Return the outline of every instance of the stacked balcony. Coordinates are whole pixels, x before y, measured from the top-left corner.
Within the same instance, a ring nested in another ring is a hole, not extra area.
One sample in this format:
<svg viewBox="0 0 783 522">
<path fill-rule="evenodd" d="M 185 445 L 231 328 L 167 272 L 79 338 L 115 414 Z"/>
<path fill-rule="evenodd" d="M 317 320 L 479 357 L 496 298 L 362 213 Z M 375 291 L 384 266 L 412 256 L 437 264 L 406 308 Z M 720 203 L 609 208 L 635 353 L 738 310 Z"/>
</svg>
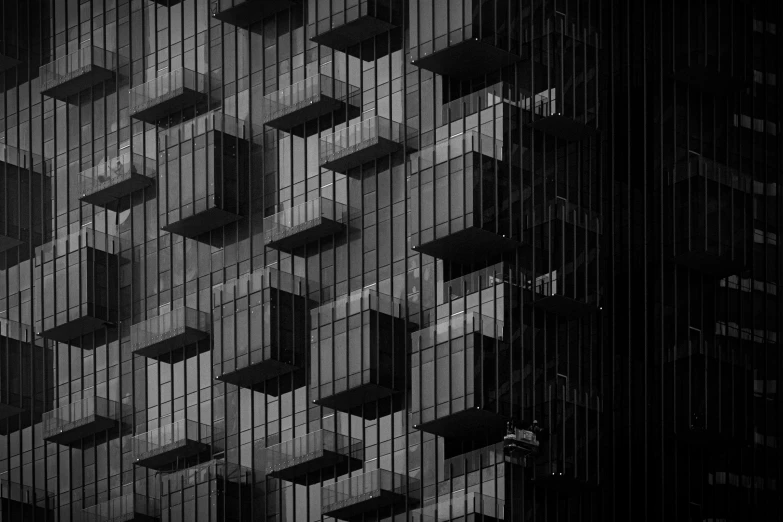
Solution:
<svg viewBox="0 0 783 522">
<path fill-rule="evenodd" d="M 24 51 L 16 45 L 8 41 L 0 40 L 0 72 L 2 72 L 12 68 L 22 63 L 23 59 Z"/>
<path fill-rule="evenodd" d="M 348 478 L 322 488 L 322 515 L 333 517 L 339 520 L 353 520 L 382 509 L 386 512 L 391 508 L 404 508 L 406 504 L 410 506 L 418 504 L 419 482 L 406 476 L 382 469 L 379 469 Z"/>
<path fill-rule="evenodd" d="M 0 187 L 0 202 L 2 206 L 0 213 L 0 253 L 25 243 L 30 243 L 34 246 L 40 246 L 45 240 L 45 230 L 49 225 L 51 210 L 49 202 L 51 198 L 51 165 L 40 156 L 5 144 L 0 144 L 0 173 L 5 181 Z M 24 206 L 20 206 L 20 194 L 24 195 L 32 192 L 33 196 Z M 20 249 L 20 254 L 26 249 Z"/>
<path fill-rule="evenodd" d="M 407 318 L 408 307 L 401 301 L 373 290 L 365 289 L 337 299 L 312 310 L 311 391 L 315 404 L 372 419 L 387 413 L 398 401 L 405 385 L 406 332 L 409 325 Z"/>
<path fill-rule="evenodd" d="M 335 50 L 350 52 L 350 48 L 386 32 L 400 25 L 399 14 L 398 10 L 393 8 L 393 0 L 360 0 L 350 5 L 345 9 L 335 12 L 327 7 L 319 9 L 319 19 L 312 31 L 311 41 Z M 373 58 L 377 59 L 378 55 L 372 54 Z"/>
<path fill-rule="evenodd" d="M 161 518 L 160 500 L 143 495 L 130 493 L 83 509 L 83 522 L 158 522 Z"/>
<path fill-rule="evenodd" d="M 587 124 L 574 115 L 574 107 L 559 100 L 552 100 L 544 98 L 534 103 L 531 110 L 529 126 L 552 136 L 568 141 L 579 141 L 585 138 L 592 129 Z"/>
<path fill-rule="evenodd" d="M 411 156 L 410 198 L 412 202 L 410 227 L 413 232 L 409 240 L 413 250 L 440 259 L 463 265 L 486 264 L 489 259 L 492 263 L 504 253 L 520 247 L 521 225 L 517 215 L 520 186 L 519 176 L 508 175 L 509 161 L 505 156 L 503 143 L 481 134 L 471 131 L 439 142 Z"/>
<path fill-rule="evenodd" d="M 206 454 L 210 451 L 212 442 L 212 427 L 191 420 L 183 419 L 178 421 L 168 424 L 133 437 L 132 442 L 132 452 L 134 464 L 156 470 L 166 470 L 179 463 L 194 459 Z"/>
<path fill-rule="evenodd" d="M 322 429 L 264 449 L 267 476 L 303 485 L 319 482 L 322 477 L 335 476 L 362 469 L 364 457 L 362 441 L 345 435 Z"/>
<path fill-rule="evenodd" d="M 42 489 L 24 485 L 10 479 L 7 471 L 0 476 L 0 519 L 9 521 L 49 520 L 54 517 L 53 510 L 56 500 L 56 495 Z M 17 467 L 16 472 L 21 471 Z"/>
<path fill-rule="evenodd" d="M 415 9 L 410 9 L 411 35 L 411 61 L 414 66 L 442 75 L 463 80 L 469 80 L 498 70 L 520 60 L 518 33 L 519 23 L 517 10 L 513 3 L 506 0 L 464 0 L 464 18 L 458 15 L 456 19 L 447 12 L 433 12 L 430 16 L 424 17 Z M 418 27 L 425 23 L 434 25 L 432 27 Z M 436 19 L 445 22 L 435 24 Z M 447 4 L 439 4 L 445 9 Z M 417 40 L 427 35 L 427 39 Z"/>
<path fill-rule="evenodd" d="M 324 135 L 320 138 L 319 151 L 320 167 L 342 173 L 351 174 L 351 170 L 364 164 L 402 150 L 409 151 L 415 150 L 417 134 L 414 129 L 380 116 L 374 116 L 330 134 Z"/>
<path fill-rule="evenodd" d="M 310 296 L 317 299 L 317 285 L 302 278 L 269 267 L 229 281 L 217 287 L 214 292 L 214 346 L 216 379 L 245 388 L 260 390 L 275 396 L 286 391 L 292 386 L 302 386 L 306 377 L 304 371 L 309 341 L 309 310 L 314 304 Z"/>
<path fill-rule="evenodd" d="M 136 324 L 131 327 L 131 346 L 134 354 L 153 359 L 173 363 L 198 354 L 208 349 L 211 329 L 211 319 L 209 314 L 191 308 L 181 307 Z"/>
<path fill-rule="evenodd" d="M 270 127 L 300 136 L 304 136 L 317 131 L 319 121 L 326 126 L 335 125 L 361 114 L 361 92 L 359 88 L 322 74 L 317 74 L 265 96 L 263 100 L 263 123 Z"/>
<path fill-rule="evenodd" d="M 743 174 L 716 161 L 692 154 L 687 161 L 677 164 L 670 172 L 667 198 L 671 207 L 667 233 L 664 237 L 669 242 L 674 262 L 712 276 L 723 277 L 740 273 L 749 263 L 753 246 L 752 217 L 752 180 Z"/>
<path fill-rule="evenodd" d="M 47 64 L 39 68 L 41 95 L 65 101 L 70 97 L 80 93 L 107 81 L 115 79 L 118 64 L 117 55 L 112 52 L 93 46 L 89 45 Z"/>
<path fill-rule="evenodd" d="M 92 344 L 82 339 L 85 335 L 104 332 L 104 326 L 114 326 L 118 320 L 119 300 L 119 278 L 120 266 L 130 262 L 130 248 L 127 242 L 113 236 L 86 227 L 36 249 L 34 288 L 37 296 L 42 296 L 43 311 L 36 309 L 36 329 L 39 336 L 59 342 L 67 342 L 89 348 Z"/>
<path fill-rule="evenodd" d="M 326 198 L 320 197 L 274 214 L 264 219 L 264 245 L 285 252 L 292 253 L 307 245 L 342 232 L 346 227 L 350 218 L 349 208 L 345 205 Z"/>
<path fill-rule="evenodd" d="M 412 380 L 412 422 L 414 428 L 446 438 L 448 454 L 462 448 L 461 444 L 486 445 L 501 439 L 511 414 L 509 402 L 499 398 L 498 394 L 504 383 L 499 381 L 506 374 L 501 370 L 510 364 L 510 355 L 504 332 L 504 322 L 473 312 L 467 312 L 448 317 L 429 327 L 412 334 L 411 376 Z M 451 379 L 451 386 L 442 386 L 442 379 Z"/>
<path fill-rule="evenodd" d="M 135 87 L 130 90 L 129 105 L 129 113 L 132 118 L 148 123 L 155 124 L 185 109 L 197 106 L 207 101 L 208 97 L 207 76 L 186 68 L 181 68 L 170 72 L 166 72 L 155 78 Z"/>
<path fill-rule="evenodd" d="M 39 370 L 44 368 L 50 375 L 53 362 L 51 350 L 44 347 L 43 341 L 35 336 L 32 327 L 4 319 L 0 319 L 0 434 L 5 435 L 39 421 L 46 404 L 44 374 Z"/>
<path fill-rule="evenodd" d="M 161 229 L 170 233 L 196 239 L 240 219 L 240 200 L 247 193 L 248 164 L 251 148 L 251 131 L 246 123 L 229 116 L 212 112 L 159 133 L 160 162 L 162 169 L 158 186 Z"/>
<path fill-rule="evenodd" d="M 464 493 L 436 502 L 412 511 L 411 516 L 411 522 L 444 522 L 448 521 L 459 522 L 499 522 L 505 520 L 505 501 L 475 492 Z"/>
<path fill-rule="evenodd" d="M 46 441 L 63 445 L 79 447 L 84 440 L 105 432 L 114 431 L 120 427 L 123 417 L 130 414 L 130 408 L 115 401 L 100 397 L 89 397 L 44 413 L 42 438 Z"/>
<path fill-rule="evenodd" d="M 290 7 L 294 4 L 293 0 L 211 0 L 211 10 L 213 17 L 223 22 L 239 27 L 246 27 L 260 21 L 264 18 L 286 9 Z"/>
<path fill-rule="evenodd" d="M 151 185 L 156 176 L 156 170 L 155 160 L 147 158 L 140 154 L 126 152 L 117 157 L 108 159 L 89 169 L 82 171 L 79 177 L 79 182 L 80 201 L 112 210 L 118 210 L 120 200 Z"/>
<path fill-rule="evenodd" d="M 526 288 L 535 307 L 543 311 L 566 317 L 577 317 L 597 310 L 599 303 L 599 254 L 602 232 L 600 216 L 562 198 L 557 198 L 542 205 L 533 207 L 532 215 L 526 220 L 526 232 L 529 236 L 529 242 L 536 246 L 534 268 L 526 282 Z"/>
</svg>

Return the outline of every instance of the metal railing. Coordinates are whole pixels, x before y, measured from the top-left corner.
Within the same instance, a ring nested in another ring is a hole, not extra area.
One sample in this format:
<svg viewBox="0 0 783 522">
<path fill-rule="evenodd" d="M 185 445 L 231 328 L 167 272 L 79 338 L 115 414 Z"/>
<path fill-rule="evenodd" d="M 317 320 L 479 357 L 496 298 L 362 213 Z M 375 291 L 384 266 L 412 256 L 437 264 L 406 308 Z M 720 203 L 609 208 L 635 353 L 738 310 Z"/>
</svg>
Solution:
<svg viewBox="0 0 783 522">
<path fill-rule="evenodd" d="M 100 232 L 88 227 L 82 227 L 78 231 L 68 234 L 42 246 L 36 247 L 35 252 L 36 262 L 40 264 L 68 253 L 77 251 L 82 248 L 89 247 L 111 254 L 117 254 L 130 249 L 130 242 L 103 232 Z"/>
<path fill-rule="evenodd" d="M 213 294 L 215 307 L 232 302 L 236 299 L 270 287 L 297 295 L 310 295 L 313 299 L 319 289 L 318 284 L 301 277 L 284 272 L 272 267 L 266 267 L 213 286 Z"/>
<path fill-rule="evenodd" d="M 218 111 L 212 111 L 189 120 L 160 131 L 158 135 L 159 145 L 169 145 L 176 143 L 180 143 L 205 134 L 211 131 L 219 131 L 232 136 L 245 139 L 250 139 L 252 135 L 250 123 Z"/>
<path fill-rule="evenodd" d="M 2 318 L 0 318 L 0 337 L 3 337 L 20 341 L 22 342 L 35 344 L 39 346 L 43 346 L 43 340 L 36 336 L 32 326 Z"/>
<path fill-rule="evenodd" d="M 122 520 L 133 519 L 132 515 L 144 515 L 156 519 L 160 518 L 161 512 L 161 504 L 159 499 L 149 497 L 139 494 L 131 493 L 88 507 L 83 510 L 83 522 L 110 522 Z"/>
<path fill-rule="evenodd" d="M 181 307 L 133 325 L 130 332 L 132 350 L 136 350 L 156 344 L 181 333 L 187 328 L 205 332 L 211 331 L 211 319 L 210 314 L 186 307 Z"/>
<path fill-rule="evenodd" d="M 163 74 L 131 89 L 129 93 L 129 109 L 131 114 L 146 108 L 165 97 L 182 89 L 189 89 L 198 92 L 206 92 L 206 76 L 186 68 L 181 68 Z"/>
<path fill-rule="evenodd" d="M 320 453 L 327 451 L 354 458 L 363 459 L 363 444 L 361 440 L 323 429 L 265 448 L 264 451 L 267 474 L 280 469 L 285 469 L 310 456 L 317 457 Z"/>
<path fill-rule="evenodd" d="M 322 513 L 327 513 L 341 505 L 352 504 L 351 500 L 361 501 L 367 496 L 379 491 L 386 491 L 405 495 L 410 488 L 410 496 L 414 498 L 419 489 L 418 480 L 383 469 L 378 469 L 339 481 L 335 484 L 324 486 L 322 490 Z"/>
<path fill-rule="evenodd" d="M 94 46 L 87 46 L 70 53 L 40 67 L 39 71 L 41 84 L 40 91 L 45 91 L 82 73 L 83 69 L 90 66 L 97 66 L 109 70 L 117 70 L 117 54 Z"/>
<path fill-rule="evenodd" d="M 176 472 L 166 474 L 161 476 L 162 495 L 166 495 L 182 491 L 186 487 L 207 483 L 214 480 L 220 480 L 236 484 L 252 484 L 254 478 L 252 469 L 233 463 L 227 462 L 223 459 L 214 460 Z"/>
<path fill-rule="evenodd" d="M 116 157 L 109 159 L 81 172 L 79 178 L 79 191 L 83 197 L 97 192 L 129 178 L 133 174 L 138 174 L 153 178 L 155 174 L 156 164 L 154 159 L 147 158 L 140 154 L 133 154 L 128 151 Z"/>
<path fill-rule="evenodd" d="M 500 262 L 493 265 L 448 281 L 438 282 L 439 293 L 440 297 L 439 304 L 442 304 L 458 298 L 503 284 L 520 285 L 524 279 L 521 273 L 516 271 L 507 263 Z"/>
<path fill-rule="evenodd" d="M 48 491 L 16 482 L 10 479 L 8 472 L 4 472 L 0 477 L 0 498 L 39 507 L 53 507 L 56 495 Z"/>
<path fill-rule="evenodd" d="M 423 148 L 419 151 L 412 154 L 409 158 L 412 176 L 423 170 L 470 153 L 477 153 L 503 162 L 505 158 L 503 147 L 503 142 L 475 131 L 467 131 Z"/>
<path fill-rule="evenodd" d="M 374 289 L 365 288 L 324 303 L 311 311 L 312 325 L 324 324 L 356 314 L 366 310 L 373 310 L 394 317 L 406 319 L 408 311 L 413 314 L 415 310 L 410 310 L 411 306 L 407 301 L 384 294 Z"/>
<path fill-rule="evenodd" d="M 212 439 L 212 427 L 190 420 L 183 419 L 132 437 L 131 443 L 132 455 L 136 459 L 165 451 L 167 447 L 177 445 L 188 440 L 208 444 Z"/>
<path fill-rule="evenodd" d="M 323 74 L 316 74 L 265 96 L 262 102 L 263 117 L 264 122 L 270 121 L 302 104 L 308 103 L 321 95 L 342 101 L 346 100 L 351 101 L 361 94 L 360 89 L 340 80 L 335 79 Z"/>
<path fill-rule="evenodd" d="M 338 223 L 347 223 L 350 217 L 348 205 L 325 198 L 319 198 L 305 202 L 277 213 L 264 219 L 265 242 L 269 243 L 281 238 L 289 236 L 294 233 L 296 228 L 315 220 L 322 218 L 329 219 Z"/>
<path fill-rule="evenodd" d="M 380 137 L 397 143 L 413 143 L 416 137 L 416 131 L 401 124 L 380 116 L 374 116 L 329 134 L 320 137 L 319 157 L 322 164 L 336 155 L 344 155 L 349 153 L 353 150 L 362 148 L 367 143 L 374 142 Z"/>
<path fill-rule="evenodd" d="M 51 173 L 51 162 L 47 161 L 40 155 L 2 143 L 0 143 L 0 162 L 4 163 L 25 169 L 29 169 L 39 174 L 43 174 L 49 176 Z"/>
<path fill-rule="evenodd" d="M 91 418 L 96 416 L 111 419 L 118 420 L 122 417 L 124 408 L 120 403 L 105 398 L 93 396 L 79 400 L 47 412 L 43 413 L 42 423 L 44 439 L 65 429 L 72 425 L 80 425 L 89 422 Z"/>
<path fill-rule="evenodd" d="M 428 327 L 414 333 L 414 345 L 417 339 L 421 339 L 421 347 L 423 348 L 446 342 L 450 340 L 474 333 L 500 340 L 504 340 L 504 322 L 500 320 L 474 312 L 462 312 L 457 314 L 437 320 L 434 324 L 430 323 Z"/>
</svg>

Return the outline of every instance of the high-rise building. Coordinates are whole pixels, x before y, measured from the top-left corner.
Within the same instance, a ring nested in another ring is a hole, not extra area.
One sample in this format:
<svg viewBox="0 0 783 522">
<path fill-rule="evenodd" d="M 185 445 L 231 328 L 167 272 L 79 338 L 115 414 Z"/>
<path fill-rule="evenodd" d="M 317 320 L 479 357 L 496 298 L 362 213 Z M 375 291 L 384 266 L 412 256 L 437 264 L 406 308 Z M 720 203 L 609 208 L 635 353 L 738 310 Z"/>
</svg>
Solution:
<svg viewBox="0 0 783 522">
<path fill-rule="evenodd" d="M 781 421 L 779 332 L 783 323 L 781 197 L 783 142 L 778 138 L 783 2 L 759 0 L 1 0 L 0 22 L 0 522 L 354 522 L 782 521 Z"/>
</svg>

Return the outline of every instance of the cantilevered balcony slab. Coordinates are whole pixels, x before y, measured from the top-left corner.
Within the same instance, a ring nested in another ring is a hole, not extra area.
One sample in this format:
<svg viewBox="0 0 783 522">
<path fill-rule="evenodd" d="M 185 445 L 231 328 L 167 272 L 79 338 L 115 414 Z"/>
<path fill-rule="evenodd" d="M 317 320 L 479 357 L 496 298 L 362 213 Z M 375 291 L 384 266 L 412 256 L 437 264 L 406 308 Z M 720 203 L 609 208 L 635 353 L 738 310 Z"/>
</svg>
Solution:
<svg viewBox="0 0 783 522">
<path fill-rule="evenodd" d="M 186 217 L 181 217 L 160 228 L 163 230 L 173 234 L 191 238 L 194 238 L 212 230 L 228 225 L 241 219 L 241 216 L 235 213 L 221 209 L 216 206 Z"/>
<path fill-rule="evenodd" d="M 139 494 L 130 493 L 83 509 L 83 522 L 158 522 L 161 518 L 160 500 Z"/>
<path fill-rule="evenodd" d="M 379 116 L 375 116 L 351 125 L 346 128 L 321 137 L 319 148 L 319 158 L 321 167 L 338 172 L 344 173 L 353 168 L 404 149 L 409 150 L 415 150 L 416 134 L 415 130 L 398 123 Z"/>
<path fill-rule="evenodd" d="M 123 413 L 128 413 L 120 403 L 99 397 L 90 397 L 44 413 L 43 418 L 43 440 L 64 445 L 77 445 L 84 439 L 106 431 L 116 429 L 120 424 Z"/>
<path fill-rule="evenodd" d="M 208 343 L 200 343 L 205 345 L 201 350 L 198 346 L 200 342 L 209 338 L 211 329 L 211 323 L 209 314 L 190 308 L 182 307 L 131 326 L 131 348 L 135 354 L 154 359 L 177 362 L 191 355 L 196 355 L 208 347 Z"/>
<path fill-rule="evenodd" d="M 528 125 L 532 128 L 554 137 L 569 141 L 579 141 L 587 137 L 594 129 L 573 116 L 573 108 L 564 107 L 556 101 L 551 101 L 545 100 L 534 107 L 532 111 L 524 113 L 528 119 Z"/>
<path fill-rule="evenodd" d="M 520 60 L 520 56 L 516 54 L 500 48 L 491 43 L 482 41 L 477 38 L 471 38 L 438 50 L 430 51 L 425 51 L 423 46 L 419 46 L 419 54 L 410 61 L 415 66 L 445 76 L 466 80 L 482 76 L 512 64 Z"/>
<path fill-rule="evenodd" d="M 265 18 L 290 7 L 294 4 L 293 0 L 211 0 L 213 17 L 223 22 L 239 27 L 246 27 Z"/>
<path fill-rule="evenodd" d="M 342 480 L 322 488 L 322 516 L 329 516 L 342 520 L 350 520 L 363 514 L 372 512 L 395 505 L 405 505 L 407 499 L 408 506 L 417 504 L 419 500 L 418 495 L 419 484 L 417 480 L 385 470 L 379 469 Z"/>
<path fill-rule="evenodd" d="M 130 90 L 129 112 L 131 117 L 141 121 L 154 124 L 184 109 L 196 106 L 206 101 L 208 97 L 205 75 L 196 72 L 189 69 L 182 68 L 164 74 Z"/>
<path fill-rule="evenodd" d="M 0 41 L 0 73 L 22 63 L 23 55 L 24 54 L 20 48 L 10 42 L 4 41 Z"/>
<path fill-rule="evenodd" d="M 210 449 L 212 437 L 211 427 L 196 422 L 184 419 L 133 437 L 132 442 L 132 452 L 135 465 L 163 471 L 176 463 L 202 454 Z"/>
<path fill-rule="evenodd" d="M 360 440 L 326 430 L 319 430 L 264 449 L 267 476 L 305 485 L 320 481 L 322 471 L 329 475 L 339 475 L 361 469 L 363 464 L 363 444 Z"/>
<path fill-rule="evenodd" d="M 317 74 L 280 90 L 266 95 L 263 100 L 263 123 L 276 129 L 302 135 L 298 130 L 305 123 L 317 120 L 323 117 L 330 118 L 334 115 L 336 124 L 345 121 L 345 115 L 347 110 L 349 119 L 358 116 L 361 110 L 360 101 L 361 91 L 356 87 L 322 74 Z"/>
<path fill-rule="evenodd" d="M 277 213 L 264 219 L 264 241 L 266 246 L 286 252 L 291 252 L 301 247 L 338 233 L 345 229 L 350 216 L 348 206 L 326 198 L 318 198 Z"/>
<path fill-rule="evenodd" d="M 414 425 L 415 429 L 450 439 L 470 441 L 484 439 L 488 433 L 500 434 L 506 426 L 509 419 L 494 412 L 485 410 L 479 407 L 467 409 L 423 423 Z"/>
<path fill-rule="evenodd" d="M 335 50 L 343 50 L 391 30 L 399 24 L 388 21 L 389 15 L 393 11 L 389 0 L 360 0 L 356 5 L 345 11 L 333 13 L 315 23 L 315 34 L 310 40 Z M 378 17 L 382 13 L 386 14 L 385 19 Z"/>
<path fill-rule="evenodd" d="M 114 53 L 92 46 L 87 46 L 40 67 L 41 91 L 42 95 L 62 100 L 86 90 L 103 82 L 114 79 L 117 66 L 117 59 Z"/>
<path fill-rule="evenodd" d="M 411 248 L 416 251 L 440 259 L 448 260 L 462 264 L 468 265 L 481 262 L 488 258 L 498 257 L 504 253 L 514 250 L 522 246 L 519 241 L 481 228 L 472 226 L 424 243 L 418 243 L 420 235 L 416 234 L 412 236 Z"/>
<path fill-rule="evenodd" d="M 138 154 L 127 152 L 117 157 L 107 160 L 80 173 L 80 201 L 98 206 L 112 209 L 116 208 L 117 202 L 122 198 L 151 185 L 156 175 L 155 168 L 155 161 Z"/>
</svg>

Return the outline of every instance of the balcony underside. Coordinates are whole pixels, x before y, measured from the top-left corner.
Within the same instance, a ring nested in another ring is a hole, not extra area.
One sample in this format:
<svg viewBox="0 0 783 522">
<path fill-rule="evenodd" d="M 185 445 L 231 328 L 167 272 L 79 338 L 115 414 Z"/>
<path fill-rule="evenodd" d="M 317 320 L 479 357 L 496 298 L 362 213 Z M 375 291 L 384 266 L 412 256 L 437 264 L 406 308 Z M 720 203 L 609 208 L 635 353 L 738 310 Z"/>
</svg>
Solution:
<svg viewBox="0 0 783 522">
<path fill-rule="evenodd" d="M 297 366 L 275 359 L 267 359 L 267 360 L 254 363 L 248 366 L 224 373 L 216 377 L 217 380 L 245 388 L 254 389 L 263 382 L 282 375 L 293 372 L 299 369 Z"/>
<path fill-rule="evenodd" d="M 574 317 L 586 314 L 592 312 L 596 306 L 585 302 L 558 294 L 549 296 L 535 296 L 533 302 L 534 306 L 539 309 L 548 312 L 567 317 Z"/>
<path fill-rule="evenodd" d="M 159 522 L 161 518 L 153 516 L 139 513 L 130 513 L 118 516 L 107 519 L 105 522 Z"/>
<path fill-rule="evenodd" d="M 351 413 L 362 417 L 366 419 L 374 419 L 381 415 L 385 415 L 390 408 L 388 404 L 388 400 L 382 402 L 386 403 L 378 407 L 377 401 L 383 399 L 389 399 L 396 395 L 396 392 L 386 387 L 375 384 L 365 384 L 328 396 L 313 401 L 316 404 L 339 411 Z"/>
<path fill-rule="evenodd" d="M 470 265 L 499 257 L 504 253 L 518 248 L 522 245 L 517 241 L 477 227 L 469 227 L 443 237 L 412 247 L 416 251 L 440 259 L 466 265 Z"/>
<path fill-rule="evenodd" d="M 207 100 L 207 95 L 203 93 L 187 88 L 179 88 L 161 96 L 148 101 L 133 108 L 130 116 L 138 120 L 153 124 L 175 113 L 203 102 Z"/>
<path fill-rule="evenodd" d="M 219 208 L 214 207 L 193 215 L 186 217 L 162 227 L 163 230 L 173 234 L 179 235 L 190 238 L 195 238 L 201 235 L 239 220 L 241 216 L 224 210 Z"/>
<path fill-rule="evenodd" d="M 0 53 L 0 73 L 14 67 L 22 62 L 13 57 Z"/>
<path fill-rule="evenodd" d="M 5 402 L 0 403 L 0 421 L 7 419 L 25 411 L 25 409 L 16 405 L 10 404 L 4 401 Z"/>
<path fill-rule="evenodd" d="M 227 8 L 218 12 L 213 12 L 213 16 L 217 19 L 225 23 L 240 27 L 245 27 L 261 20 L 266 17 L 293 6 L 293 1 L 289 0 L 247 0 L 235 6 Z"/>
<path fill-rule="evenodd" d="M 0 520 L 12 522 L 23 522 L 35 520 L 53 520 L 54 516 L 53 511 L 42 506 L 20 501 L 13 499 L 2 497 L 0 500 Z M 44 499 L 40 498 L 30 499 L 42 503 Z M 51 499 L 49 506 L 53 505 Z"/>
<path fill-rule="evenodd" d="M 84 419 L 66 424 L 57 432 L 49 434 L 44 433 L 44 440 L 63 445 L 69 445 L 80 441 L 86 438 L 116 427 L 119 423 L 114 419 L 104 417 L 97 415 L 92 415 Z"/>
<path fill-rule="evenodd" d="M 152 184 L 152 179 L 141 174 L 134 173 L 130 173 L 119 179 L 114 179 L 109 181 L 88 193 L 83 194 L 80 199 L 84 202 L 107 208 L 113 208 L 116 204 L 118 200 L 133 193 L 144 189 Z"/>
<path fill-rule="evenodd" d="M 266 238 L 266 246 L 285 252 L 291 252 L 298 248 L 317 241 L 323 238 L 334 235 L 340 232 L 345 228 L 345 224 L 337 222 L 324 216 L 308 221 L 274 236 Z"/>
<path fill-rule="evenodd" d="M 38 332 L 38 336 L 51 340 L 66 343 L 76 341 L 79 337 L 100 331 L 106 326 L 113 327 L 114 324 L 92 316 L 85 315 L 81 317 L 60 325 Z"/>
<path fill-rule="evenodd" d="M 372 16 L 366 15 L 350 22 L 341 24 L 329 30 L 323 32 L 311 38 L 311 41 L 332 49 L 341 50 L 360 43 L 392 29 L 396 25 Z"/>
<path fill-rule="evenodd" d="M 464 80 L 472 79 L 501 69 L 518 61 L 520 56 L 475 39 L 470 39 L 432 53 L 413 61 L 413 65 L 441 75 Z"/>
<path fill-rule="evenodd" d="M 135 463 L 137 465 L 157 470 L 161 470 L 165 469 L 179 460 L 196 456 L 208 450 L 210 446 L 202 442 L 187 439 L 170 444 L 161 447 L 155 450 L 143 453 L 136 458 Z"/>
<path fill-rule="evenodd" d="M 327 169 L 337 172 L 344 173 L 352 168 L 361 166 L 365 163 L 369 162 L 396 152 L 402 148 L 401 143 L 380 137 L 377 137 L 372 139 L 366 140 L 354 146 L 352 146 L 330 155 L 321 163 L 321 167 Z"/>
<path fill-rule="evenodd" d="M 711 275 L 721 277 L 738 274 L 744 269 L 745 263 L 729 253 L 722 255 L 714 254 L 706 252 L 691 251 L 682 253 L 675 255 L 674 260 L 677 264 Z"/>
<path fill-rule="evenodd" d="M 690 66 L 682 68 L 673 75 L 676 79 L 705 91 L 720 94 L 735 92 L 744 88 L 747 86 L 747 82 L 727 71 L 719 70 L 715 67 L 695 64 Z"/>
<path fill-rule="evenodd" d="M 530 127 L 555 137 L 568 141 L 579 141 L 585 138 L 589 134 L 590 130 L 588 126 L 575 120 L 574 118 L 559 114 L 542 117 L 538 117 L 529 123 Z"/>
<path fill-rule="evenodd" d="M 134 354 L 153 359 L 160 360 L 164 360 L 168 362 L 178 362 L 189 356 L 194 356 L 209 347 L 205 346 L 203 350 L 198 347 L 199 342 L 209 337 L 209 332 L 204 331 L 189 327 L 183 327 L 171 331 L 166 338 L 152 344 L 134 350 Z M 176 358 L 173 361 L 172 356 Z"/>
<path fill-rule="evenodd" d="M 88 65 L 70 73 L 58 81 L 47 84 L 42 86 L 41 95 L 46 96 L 61 100 L 65 100 L 69 97 L 89 89 L 106 81 L 114 79 L 114 72 L 99 66 L 93 65 Z"/>
<path fill-rule="evenodd" d="M 0 234 L 0 253 L 20 245 L 25 242 L 13 237 L 6 235 Z"/>
<path fill-rule="evenodd" d="M 322 513 L 325 516 L 330 516 L 342 520 L 351 520 L 355 517 L 360 517 L 363 513 L 374 512 L 380 509 L 397 504 L 402 504 L 406 501 L 406 496 L 402 494 L 379 489 L 377 490 L 358 495 L 335 504 L 324 506 Z"/>
<path fill-rule="evenodd" d="M 506 417 L 493 412 L 478 408 L 474 408 L 465 410 L 414 426 L 414 428 L 419 430 L 446 438 L 449 442 L 485 442 L 488 438 L 494 440 L 501 440 L 508 421 Z"/>
<path fill-rule="evenodd" d="M 290 106 L 271 114 L 265 115 L 264 121 L 265 125 L 279 130 L 286 131 L 301 137 L 305 135 L 303 124 L 323 118 L 325 125 L 332 125 L 330 118 L 334 115 L 334 126 L 345 121 L 346 106 L 349 113 L 349 119 L 360 115 L 360 108 L 324 94 L 320 94 Z"/>
<path fill-rule="evenodd" d="M 329 477 L 337 476 L 362 469 L 363 464 L 362 460 L 346 455 L 327 450 L 319 450 L 276 466 L 272 468 L 266 468 L 268 476 L 302 485 L 315 483 L 320 481 L 322 472 L 326 471 Z"/>
</svg>

